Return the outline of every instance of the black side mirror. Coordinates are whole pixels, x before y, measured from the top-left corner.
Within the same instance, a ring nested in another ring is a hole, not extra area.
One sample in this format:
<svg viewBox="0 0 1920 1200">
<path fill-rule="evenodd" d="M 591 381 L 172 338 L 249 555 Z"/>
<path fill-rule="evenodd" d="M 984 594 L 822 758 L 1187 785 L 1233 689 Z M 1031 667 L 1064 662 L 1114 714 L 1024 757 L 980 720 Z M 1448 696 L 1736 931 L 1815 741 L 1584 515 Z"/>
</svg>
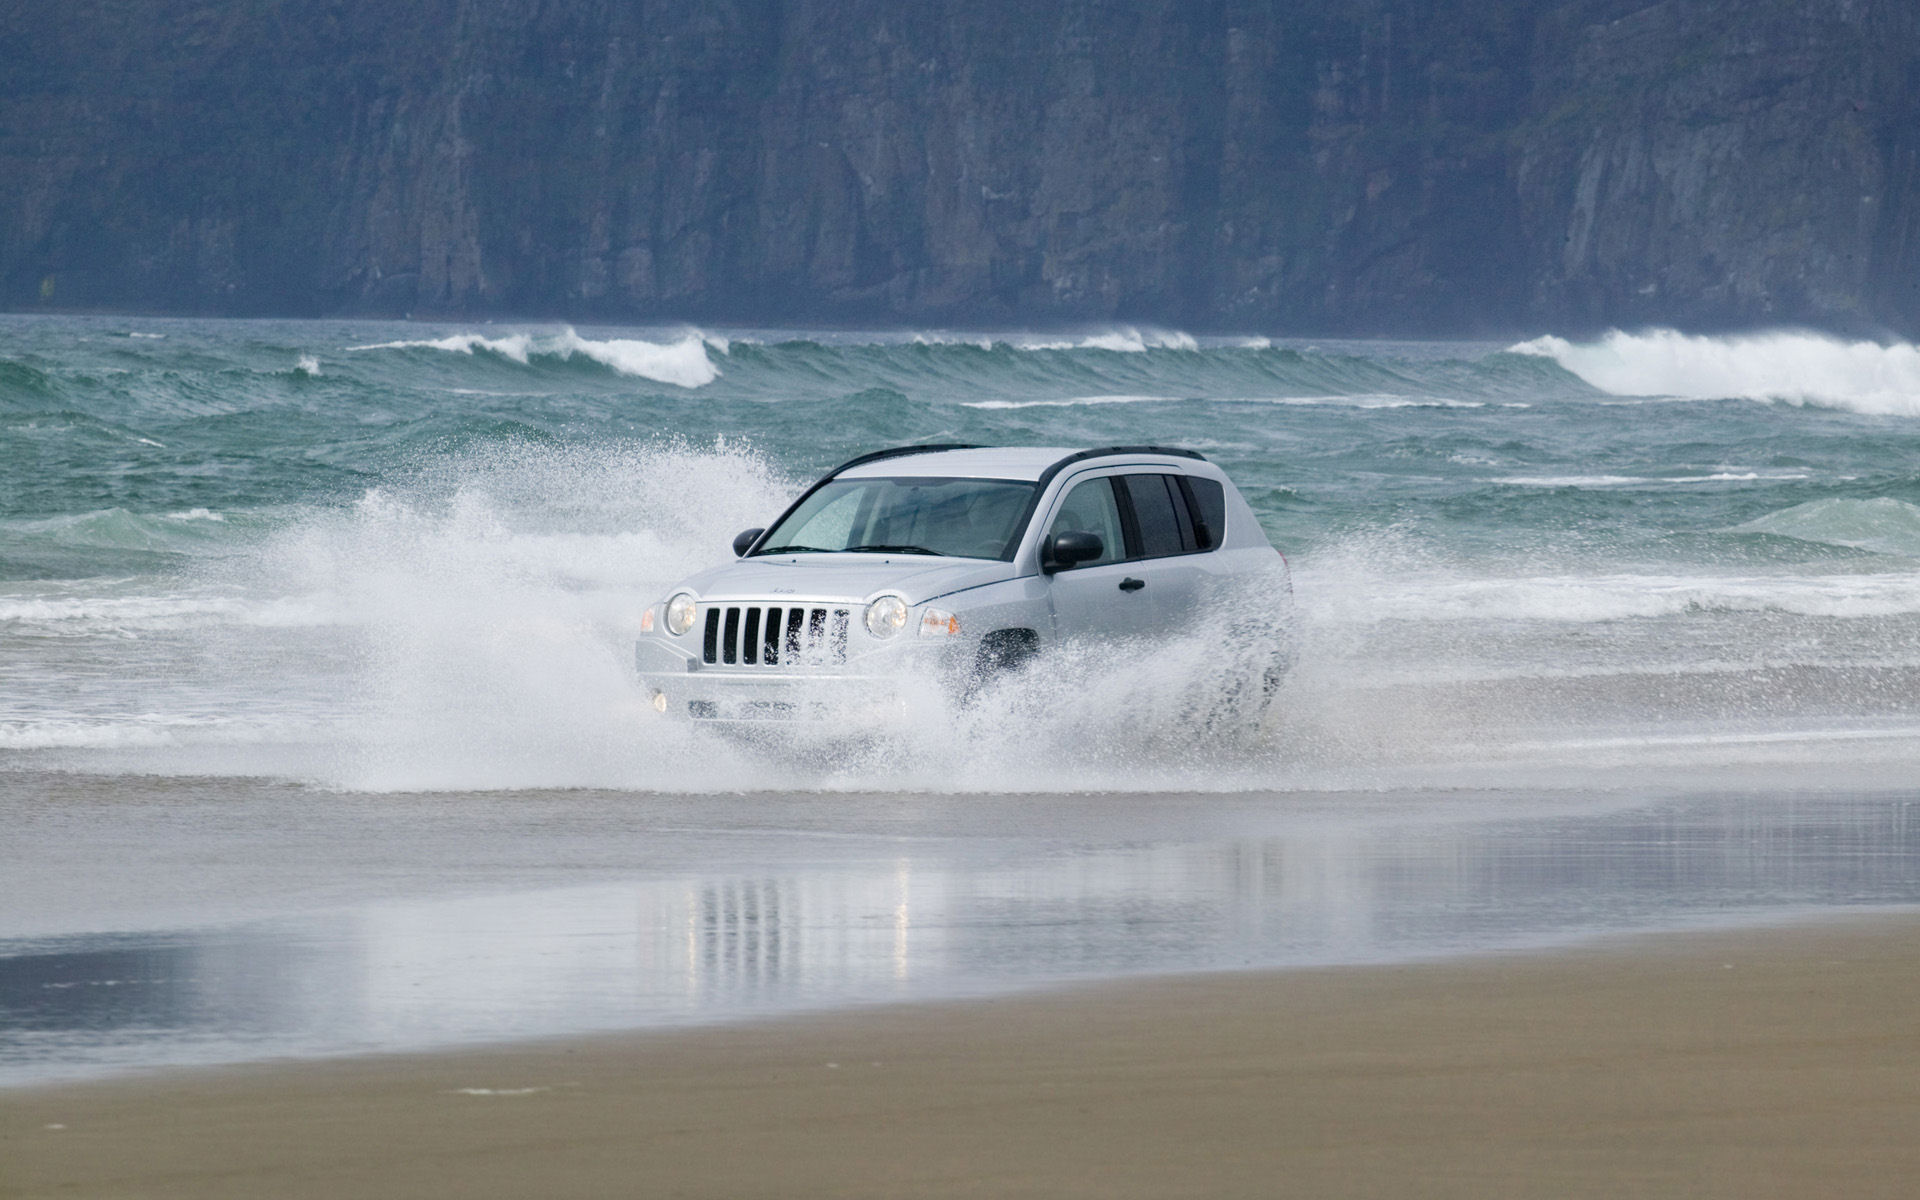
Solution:
<svg viewBox="0 0 1920 1200">
<path fill-rule="evenodd" d="M 1047 567 L 1049 571 L 1067 568 L 1100 558 L 1104 553 L 1104 543 L 1100 536 L 1088 531 L 1070 531 L 1057 534 L 1046 547 Z"/>
<path fill-rule="evenodd" d="M 741 532 L 733 539 L 732 548 L 737 558 L 745 556 L 754 543 L 764 532 L 764 528 L 755 527 Z"/>
</svg>

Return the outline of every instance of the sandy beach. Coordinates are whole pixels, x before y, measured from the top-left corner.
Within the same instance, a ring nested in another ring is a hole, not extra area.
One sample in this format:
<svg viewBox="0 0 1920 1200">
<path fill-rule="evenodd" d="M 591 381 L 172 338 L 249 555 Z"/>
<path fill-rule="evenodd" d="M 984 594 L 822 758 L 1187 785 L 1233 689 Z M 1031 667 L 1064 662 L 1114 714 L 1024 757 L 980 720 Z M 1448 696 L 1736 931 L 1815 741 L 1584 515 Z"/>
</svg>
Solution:
<svg viewBox="0 0 1920 1200">
<path fill-rule="evenodd" d="M 1920 974 L 1920 916 L 1837 917 L 1785 928 L 1644 936 L 1560 951 L 1430 963 L 1122 981 L 996 1000 L 888 1007 L 694 1031 L 547 1041 L 477 1051 L 254 1066 L 0 1092 L 0 1194 L 7 1197 L 672 1196 L 1692 1196 L 1908 1196 L 1920 1171 L 1920 1034 L 1911 991 Z"/>
</svg>

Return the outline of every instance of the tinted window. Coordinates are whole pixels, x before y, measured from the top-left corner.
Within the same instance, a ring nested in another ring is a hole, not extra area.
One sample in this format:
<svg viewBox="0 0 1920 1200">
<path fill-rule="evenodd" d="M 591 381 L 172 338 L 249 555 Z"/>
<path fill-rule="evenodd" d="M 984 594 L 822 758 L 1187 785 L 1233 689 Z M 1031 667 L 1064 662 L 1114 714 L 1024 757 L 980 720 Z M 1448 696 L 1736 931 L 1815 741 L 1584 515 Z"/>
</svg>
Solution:
<svg viewBox="0 0 1920 1200">
<path fill-rule="evenodd" d="M 1196 541 L 1199 549 L 1206 550 L 1215 548 L 1221 544 L 1225 534 L 1225 508 L 1223 487 L 1218 481 L 1196 476 L 1186 476 L 1182 480 L 1191 499 L 1196 526 Z"/>
<path fill-rule="evenodd" d="M 1136 474 L 1127 476 L 1125 482 L 1131 501 L 1140 537 L 1142 556 L 1149 558 L 1177 555 L 1191 549 L 1191 531 L 1182 528 L 1186 523 L 1184 502 L 1176 503 L 1176 496 L 1169 489 L 1170 479 L 1161 475 Z M 1183 542 L 1183 531 L 1188 535 Z"/>
<path fill-rule="evenodd" d="M 1111 478 L 1099 478 L 1079 483 L 1067 494 L 1048 530 L 1048 541 L 1061 532 L 1085 531 L 1099 535 L 1103 544 L 1103 556 L 1084 565 L 1118 562 L 1124 555 L 1124 536 Z"/>
</svg>

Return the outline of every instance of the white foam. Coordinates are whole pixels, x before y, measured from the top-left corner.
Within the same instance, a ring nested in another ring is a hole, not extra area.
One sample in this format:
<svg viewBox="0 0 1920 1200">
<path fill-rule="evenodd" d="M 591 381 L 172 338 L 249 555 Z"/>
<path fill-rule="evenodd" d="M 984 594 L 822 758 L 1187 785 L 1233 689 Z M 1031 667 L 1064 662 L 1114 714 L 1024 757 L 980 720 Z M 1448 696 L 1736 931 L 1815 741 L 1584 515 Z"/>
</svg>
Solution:
<svg viewBox="0 0 1920 1200">
<path fill-rule="evenodd" d="M 709 384 L 720 375 L 706 352 L 710 345 L 728 354 L 731 347 L 722 339 L 710 339 L 696 331 L 669 343 L 659 343 L 636 339 L 595 340 L 580 337 L 573 329 L 550 335 L 513 334 L 493 338 L 478 334 L 459 334 L 437 339 L 399 341 L 348 347 L 349 352 L 421 348 L 471 355 L 478 351 L 490 352 L 525 365 L 537 357 L 553 357 L 565 360 L 577 355 L 600 363 L 619 373 L 691 389 Z"/>
<path fill-rule="evenodd" d="M 1399 621 L 1537 621 L 1576 624 L 1710 612 L 1769 612 L 1833 618 L 1873 618 L 1920 613 L 1920 571 L 1808 575 L 1697 575 L 1613 573 L 1460 578 L 1440 573 L 1384 573 L 1361 582 L 1348 578 L 1319 579 L 1313 566 L 1302 567 L 1302 594 L 1339 597 L 1338 606 L 1308 603 L 1302 608 L 1309 618 L 1322 623 L 1368 625 Z"/>
<path fill-rule="evenodd" d="M 1010 343 L 1019 349 L 1034 351 L 1101 350 L 1123 353 L 1142 353 L 1151 349 L 1198 350 L 1198 343 L 1191 335 L 1178 331 L 1121 327 L 1111 330 L 1092 334 L 1076 339 L 1054 340 L 1032 339 L 1018 339 Z"/>
<path fill-rule="evenodd" d="M 296 372 L 312 377 L 317 377 L 321 373 L 319 361 L 315 355 L 303 355 L 298 360 L 295 368 Z"/>
<path fill-rule="evenodd" d="M 1504 485 L 1557 488 L 1565 487 L 1588 488 L 1655 486 L 1728 482 L 1795 481 L 1812 478 L 1809 473 L 1778 473 L 1743 471 L 1723 471 L 1706 474 L 1673 476 L 1569 475 L 1553 476 L 1513 476 L 1494 478 L 1491 482 Z"/>
<path fill-rule="evenodd" d="M 1000 345 L 1024 351 L 1102 350 L 1121 353 L 1142 353 L 1153 349 L 1198 350 L 1198 340 L 1182 331 L 1122 326 L 1109 330 L 1089 333 L 1076 337 L 1048 337 L 1021 334 L 1001 335 L 961 333 L 942 331 L 921 331 L 913 334 L 910 341 L 919 345 L 967 345 L 988 351 Z M 872 344 L 885 344 L 884 339 Z"/>
<path fill-rule="evenodd" d="M 1252 405 L 1323 406 L 1368 409 L 1431 408 L 1478 409 L 1486 406 L 1484 402 L 1435 397 L 1413 397 L 1391 394 L 1204 398 L 1157 395 L 1116 394 L 1019 401 L 995 400 L 964 402 L 963 406 L 982 410 L 1003 410 L 1050 407 L 1079 407 L 1099 405 L 1184 402 Z"/>
<path fill-rule="evenodd" d="M 689 389 L 712 383 L 720 374 L 707 355 L 708 342 L 698 334 L 691 334 L 672 343 L 662 344 L 636 339 L 613 339 L 598 341 L 581 338 L 569 329 L 559 340 L 554 352 L 564 358 L 576 353 L 601 363 L 624 375 L 643 377 Z"/>
<path fill-rule="evenodd" d="M 199 592 L 161 592 L 153 594 L 89 594 L 49 595 L 17 594 L 0 596 L 0 621 L 60 636 L 94 633 L 125 633 L 239 625 L 266 628 L 314 627 L 337 623 L 343 618 L 322 595 L 291 597 L 257 596 L 210 590 Z"/>
<path fill-rule="evenodd" d="M 1018 401 L 997 400 L 965 402 L 964 407 L 991 410 L 1003 410 L 1042 407 L 1077 407 L 1122 404 L 1157 403 L 1177 403 L 1181 399 L 1177 397 L 1150 395 L 1096 395 L 1061 399 Z"/>
<path fill-rule="evenodd" d="M 1269 404 L 1299 406 L 1328 406 L 1367 409 L 1436 408 L 1461 409 L 1475 409 L 1487 407 L 1485 402 L 1461 400 L 1443 397 L 1414 397 L 1389 393 L 1362 393 L 1347 395 L 1332 395 L 1230 398 L 1225 403 Z"/>
<path fill-rule="evenodd" d="M 1909 343 L 1849 342 L 1817 334 L 1785 332 L 1717 337 L 1686 335 L 1667 328 L 1633 334 L 1613 330 L 1594 343 L 1578 344 L 1550 335 L 1512 346 L 1509 352 L 1550 358 L 1598 389 L 1619 396 L 1659 396 L 1699 399 L 1741 398 L 1827 406 L 1865 413 L 1906 416 L 1920 415 L 1920 349 Z"/>
<path fill-rule="evenodd" d="M 967 335 L 934 331 L 922 331 L 913 333 L 911 340 L 912 344 L 934 346 L 959 345 L 971 346 L 983 350 L 991 350 L 997 343 L 993 337 L 982 335 Z"/>
<path fill-rule="evenodd" d="M 514 1088 L 497 1088 L 469 1087 L 450 1090 L 448 1094 L 476 1096 L 507 1096 L 514 1097 L 531 1095 L 549 1092 L 554 1089 L 549 1086 L 530 1086 Z"/>
<path fill-rule="evenodd" d="M 184 739 L 204 744 L 210 741 L 241 742 L 257 741 L 267 733 L 257 722 L 239 722 L 230 719 L 156 714 L 136 714 L 109 718 L 66 715 L 0 720 L 0 750 L 18 751 L 151 749 L 178 746 Z"/>
</svg>

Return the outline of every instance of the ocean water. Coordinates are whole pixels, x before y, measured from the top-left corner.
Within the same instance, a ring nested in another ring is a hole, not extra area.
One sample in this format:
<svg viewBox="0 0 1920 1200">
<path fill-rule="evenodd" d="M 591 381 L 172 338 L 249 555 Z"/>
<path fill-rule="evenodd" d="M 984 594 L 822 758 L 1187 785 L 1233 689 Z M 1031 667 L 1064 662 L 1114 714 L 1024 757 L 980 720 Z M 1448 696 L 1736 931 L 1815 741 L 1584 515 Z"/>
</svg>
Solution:
<svg viewBox="0 0 1920 1200">
<path fill-rule="evenodd" d="M 1214 338 L 1115 327 L 1072 334 L 958 334 L 0 317 L 0 769 L 269 777 L 352 791 L 586 787 L 690 793 L 765 789 L 979 791 L 1628 786 L 1651 779 L 1738 786 L 1873 787 L 1908 785 L 1920 766 L 1920 350 L 1794 333 L 1708 338 L 1658 331 L 1488 344 Z M 1206 620 L 1113 662 L 1065 655 L 977 710 L 920 709 L 855 741 L 763 752 L 652 719 L 629 675 L 638 614 L 679 576 L 726 556 L 733 532 L 766 520 L 823 468 L 872 447 L 924 440 L 1043 444 L 1172 443 L 1203 451 L 1237 481 L 1296 573 L 1301 663 L 1261 728 L 1217 739 L 1189 716 L 1215 680 Z"/>
</svg>

